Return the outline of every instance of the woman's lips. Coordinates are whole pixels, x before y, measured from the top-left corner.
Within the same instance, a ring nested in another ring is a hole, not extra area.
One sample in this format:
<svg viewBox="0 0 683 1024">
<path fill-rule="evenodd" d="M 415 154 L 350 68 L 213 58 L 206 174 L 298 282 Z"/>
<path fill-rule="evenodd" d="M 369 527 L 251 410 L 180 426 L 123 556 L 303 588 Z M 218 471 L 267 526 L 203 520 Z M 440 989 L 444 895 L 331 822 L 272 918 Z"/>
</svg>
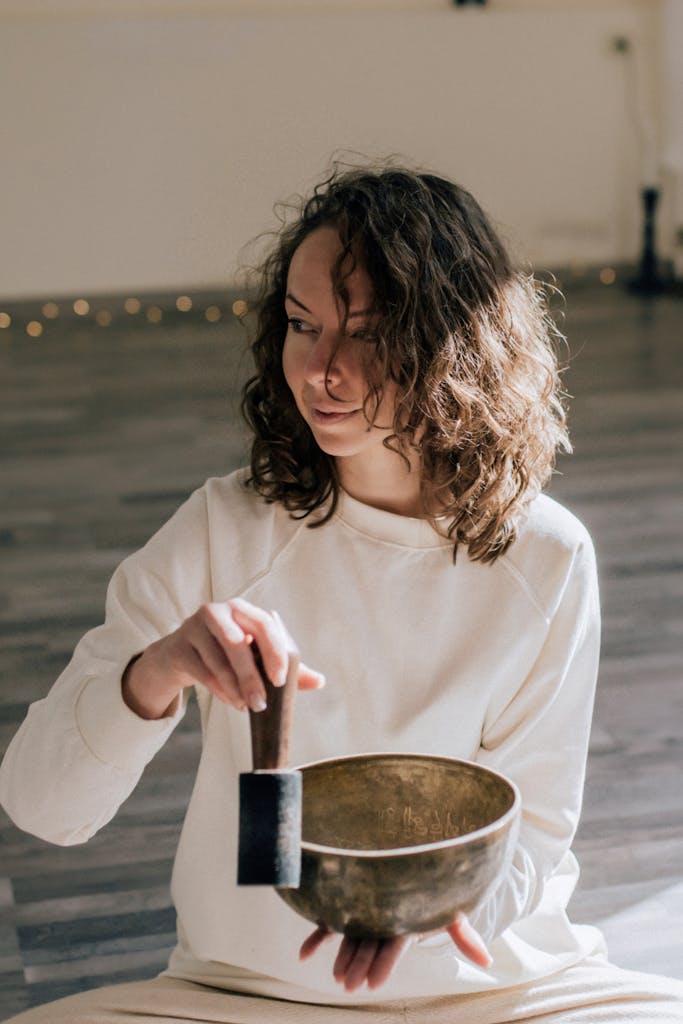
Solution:
<svg viewBox="0 0 683 1024">
<path fill-rule="evenodd" d="M 329 425 L 345 421 L 356 414 L 359 410 L 356 409 L 348 411 L 328 411 L 316 408 L 311 408 L 311 415 L 313 422 L 319 425 Z"/>
</svg>

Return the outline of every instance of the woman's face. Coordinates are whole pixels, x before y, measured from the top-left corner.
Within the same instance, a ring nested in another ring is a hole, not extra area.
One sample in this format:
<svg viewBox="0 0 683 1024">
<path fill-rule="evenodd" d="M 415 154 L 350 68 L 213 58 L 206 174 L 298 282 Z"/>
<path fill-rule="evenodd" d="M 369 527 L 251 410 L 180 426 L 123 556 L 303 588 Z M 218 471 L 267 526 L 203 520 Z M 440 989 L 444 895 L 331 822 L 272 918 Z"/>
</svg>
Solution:
<svg viewBox="0 0 683 1024">
<path fill-rule="evenodd" d="M 345 281 L 348 292 L 349 310 L 345 334 L 342 327 L 343 307 L 333 288 L 332 272 L 341 250 L 341 243 L 335 227 L 320 227 L 307 236 L 294 253 L 289 268 L 285 308 L 288 326 L 283 352 L 284 374 L 300 413 L 323 451 L 339 460 L 350 457 L 377 458 L 380 452 L 391 454 L 382 445 L 382 440 L 392 432 L 395 386 L 392 381 L 387 381 L 373 426 L 368 421 L 362 406 L 369 390 L 363 367 L 363 355 L 371 341 L 373 292 L 372 283 L 363 266 L 357 265 Z M 337 350 L 332 365 L 329 360 L 336 346 Z M 370 402 L 368 408 L 370 414 L 375 404 Z"/>
</svg>

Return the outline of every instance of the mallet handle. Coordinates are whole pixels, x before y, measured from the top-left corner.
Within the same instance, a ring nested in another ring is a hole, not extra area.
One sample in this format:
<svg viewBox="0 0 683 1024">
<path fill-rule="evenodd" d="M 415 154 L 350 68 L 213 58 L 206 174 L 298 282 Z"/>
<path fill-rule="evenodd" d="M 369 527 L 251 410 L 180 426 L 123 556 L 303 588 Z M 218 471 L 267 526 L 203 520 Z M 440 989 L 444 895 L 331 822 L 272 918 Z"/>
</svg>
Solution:
<svg viewBox="0 0 683 1024">
<path fill-rule="evenodd" d="M 253 642 L 252 651 L 265 687 L 267 708 L 260 712 L 249 711 L 251 735 L 253 770 L 283 770 L 288 765 L 295 696 L 297 691 L 299 658 L 295 651 L 290 650 L 286 683 L 279 687 L 274 686 L 267 677 L 258 646 Z"/>
</svg>

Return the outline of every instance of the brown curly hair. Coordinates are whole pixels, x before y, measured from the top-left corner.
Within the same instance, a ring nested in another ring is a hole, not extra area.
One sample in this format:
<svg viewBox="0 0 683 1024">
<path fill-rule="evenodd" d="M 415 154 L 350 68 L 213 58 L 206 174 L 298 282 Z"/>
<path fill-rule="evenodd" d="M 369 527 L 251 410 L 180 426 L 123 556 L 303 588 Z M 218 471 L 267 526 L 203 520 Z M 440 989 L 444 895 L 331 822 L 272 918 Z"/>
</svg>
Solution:
<svg viewBox="0 0 683 1024">
<path fill-rule="evenodd" d="M 369 401 L 376 411 L 385 381 L 391 376 L 398 386 L 393 432 L 383 443 L 404 456 L 410 448 L 421 450 L 421 494 L 426 517 L 455 544 L 466 546 L 470 559 L 491 562 L 508 548 L 529 502 L 537 495 L 552 473 L 558 448 L 570 452 L 554 342 L 562 338 L 548 310 L 545 287 L 515 268 L 485 213 L 467 190 L 434 174 L 386 164 L 379 167 L 336 168 L 298 208 L 295 222 L 285 223 L 272 250 L 259 267 L 260 291 L 253 305 L 257 315 L 256 333 L 251 346 L 257 372 L 245 385 L 241 409 L 253 433 L 250 485 L 261 495 L 303 517 L 320 508 L 310 525 L 319 527 L 333 515 L 340 489 L 334 459 L 322 451 L 299 413 L 282 371 L 282 353 L 288 323 L 284 307 L 288 269 L 294 252 L 309 233 L 322 226 L 335 226 L 343 246 L 333 274 L 333 284 L 348 315 L 348 294 L 343 283 L 358 261 L 368 272 L 374 288 L 373 323 L 377 324 L 368 366 Z"/>
</svg>

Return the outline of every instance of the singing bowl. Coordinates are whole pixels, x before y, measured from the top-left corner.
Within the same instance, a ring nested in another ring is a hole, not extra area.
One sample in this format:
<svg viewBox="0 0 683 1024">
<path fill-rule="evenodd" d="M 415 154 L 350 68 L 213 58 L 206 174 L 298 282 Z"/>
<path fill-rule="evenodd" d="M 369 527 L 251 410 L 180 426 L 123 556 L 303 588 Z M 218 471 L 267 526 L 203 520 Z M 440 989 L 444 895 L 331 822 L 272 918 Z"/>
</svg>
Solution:
<svg viewBox="0 0 683 1024">
<path fill-rule="evenodd" d="M 303 780 L 301 881 L 298 888 L 276 890 L 288 905 L 309 921 L 350 936 L 379 938 L 408 933 L 423 933 L 451 925 L 459 910 L 471 914 L 507 871 L 518 830 L 521 800 L 516 786 L 498 773 L 471 762 L 436 756 L 380 754 L 355 756 L 311 763 L 301 768 Z"/>
</svg>

